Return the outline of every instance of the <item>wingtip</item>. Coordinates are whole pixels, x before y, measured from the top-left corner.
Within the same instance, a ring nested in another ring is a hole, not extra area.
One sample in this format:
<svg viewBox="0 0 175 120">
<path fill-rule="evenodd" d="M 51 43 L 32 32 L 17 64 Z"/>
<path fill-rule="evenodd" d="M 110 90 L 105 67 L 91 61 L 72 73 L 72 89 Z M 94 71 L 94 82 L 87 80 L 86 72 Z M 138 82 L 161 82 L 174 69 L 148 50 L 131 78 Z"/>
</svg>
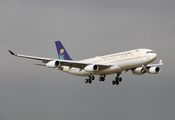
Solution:
<svg viewBox="0 0 175 120">
<path fill-rule="evenodd" d="M 17 55 L 11 51 L 11 50 L 7 50 L 9 51 L 11 55 Z"/>
</svg>

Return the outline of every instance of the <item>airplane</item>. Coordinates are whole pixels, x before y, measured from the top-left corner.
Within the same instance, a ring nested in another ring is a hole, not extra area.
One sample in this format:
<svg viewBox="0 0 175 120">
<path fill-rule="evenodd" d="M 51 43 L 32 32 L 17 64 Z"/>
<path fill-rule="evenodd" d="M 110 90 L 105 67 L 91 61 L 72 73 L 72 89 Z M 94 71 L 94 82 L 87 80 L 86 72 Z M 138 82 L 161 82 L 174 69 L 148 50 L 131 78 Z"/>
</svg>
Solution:
<svg viewBox="0 0 175 120">
<path fill-rule="evenodd" d="M 99 75 L 99 81 L 105 81 L 106 75 L 115 74 L 116 74 L 116 76 L 114 80 L 112 80 L 112 85 L 119 85 L 120 82 L 122 82 L 122 78 L 120 76 L 123 71 L 127 72 L 127 71 L 131 70 L 133 74 L 138 75 L 142 75 L 146 73 L 152 74 L 156 74 L 160 72 L 160 67 L 157 66 L 162 65 L 163 65 L 163 63 L 161 59 L 158 64 L 149 64 L 152 62 L 156 59 L 157 55 L 153 50 L 149 49 L 136 49 L 123 52 L 117 53 L 101 56 L 97 56 L 93 58 L 77 61 L 75 61 L 71 58 L 66 50 L 62 44 L 61 41 L 55 41 L 55 43 L 57 50 L 59 59 L 49 58 L 47 58 L 31 56 L 26 55 L 16 54 L 13 52 L 9 50 L 10 54 L 14 56 L 31 59 L 38 60 L 43 62 L 43 64 L 35 64 L 38 65 L 45 66 L 49 68 L 55 68 L 62 71 L 73 75 L 82 76 L 87 76 L 87 77 L 84 82 L 87 83 L 91 84 L 94 79 L 95 79 L 94 75 Z"/>
</svg>

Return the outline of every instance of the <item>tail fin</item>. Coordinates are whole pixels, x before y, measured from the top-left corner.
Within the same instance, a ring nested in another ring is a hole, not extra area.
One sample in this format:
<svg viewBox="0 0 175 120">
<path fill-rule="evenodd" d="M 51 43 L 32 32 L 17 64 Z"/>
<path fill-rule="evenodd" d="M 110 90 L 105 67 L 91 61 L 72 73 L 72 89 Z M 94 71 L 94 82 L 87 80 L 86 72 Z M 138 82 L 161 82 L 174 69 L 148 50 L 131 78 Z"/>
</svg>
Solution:
<svg viewBox="0 0 175 120">
<path fill-rule="evenodd" d="M 64 60 L 73 60 L 71 58 L 62 44 L 61 41 L 55 41 L 56 46 L 58 54 L 59 59 Z"/>
</svg>

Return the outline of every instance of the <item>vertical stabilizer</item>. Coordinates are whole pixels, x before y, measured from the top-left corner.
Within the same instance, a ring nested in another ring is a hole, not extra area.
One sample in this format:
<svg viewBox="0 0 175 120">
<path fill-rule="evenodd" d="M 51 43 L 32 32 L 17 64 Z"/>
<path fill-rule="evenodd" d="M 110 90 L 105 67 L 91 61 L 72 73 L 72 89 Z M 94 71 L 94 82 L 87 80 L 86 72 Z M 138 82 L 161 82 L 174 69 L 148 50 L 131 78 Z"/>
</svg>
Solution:
<svg viewBox="0 0 175 120">
<path fill-rule="evenodd" d="M 58 54 L 59 59 L 62 60 L 73 60 L 71 58 L 62 44 L 61 41 L 55 41 L 56 46 Z"/>
</svg>

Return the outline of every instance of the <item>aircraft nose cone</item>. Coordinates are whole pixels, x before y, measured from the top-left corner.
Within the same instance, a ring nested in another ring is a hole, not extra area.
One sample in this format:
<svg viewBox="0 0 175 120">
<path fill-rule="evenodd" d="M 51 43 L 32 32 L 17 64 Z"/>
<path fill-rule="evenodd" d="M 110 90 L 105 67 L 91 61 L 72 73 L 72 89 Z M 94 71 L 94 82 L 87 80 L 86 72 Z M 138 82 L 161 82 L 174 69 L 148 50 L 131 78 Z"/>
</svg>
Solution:
<svg viewBox="0 0 175 120">
<path fill-rule="evenodd" d="M 155 52 L 152 58 L 153 58 L 154 61 L 157 57 L 157 54 Z"/>
<path fill-rule="evenodd" d="M 154 55 L 156 56 L 154 56 L 156 59 L 157 56 L 156 52 Z"/>
<path fill-rule="evenodd" d="M 156 59 L 157 55 L 156 53 L 151 53 L 153 54 L 149 57 L 148 58 L 150 62 L 152 62 Z"/>
</svg>

